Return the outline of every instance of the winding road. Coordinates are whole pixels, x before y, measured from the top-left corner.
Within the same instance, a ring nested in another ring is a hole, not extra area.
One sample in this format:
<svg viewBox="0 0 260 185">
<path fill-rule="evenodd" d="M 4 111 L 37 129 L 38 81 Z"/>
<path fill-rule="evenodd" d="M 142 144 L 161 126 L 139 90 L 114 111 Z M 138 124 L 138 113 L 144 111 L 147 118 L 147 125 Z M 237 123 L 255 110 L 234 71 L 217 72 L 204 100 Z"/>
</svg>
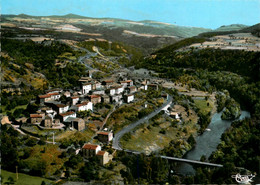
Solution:
<svg viewBox="0 0 260 185">
<path fill-rule="evenodd" d="M 162 110 L 166 107 L 170 105 L 172 102 L 172 97 L 170 96 L 169 95 L 166 103 L 165 103 L 159 108 L 154 111 L 148 115 L 133 123 L 132 123 L 115 134 L 113 141 L 112 147 L 117 150 L 122 150 L 122 147 L 120 145 L 120 140 L 121 138 L 124 134 L 129 132 L 137 126 L 148 120 L 156 115 Z"/>
</svg>

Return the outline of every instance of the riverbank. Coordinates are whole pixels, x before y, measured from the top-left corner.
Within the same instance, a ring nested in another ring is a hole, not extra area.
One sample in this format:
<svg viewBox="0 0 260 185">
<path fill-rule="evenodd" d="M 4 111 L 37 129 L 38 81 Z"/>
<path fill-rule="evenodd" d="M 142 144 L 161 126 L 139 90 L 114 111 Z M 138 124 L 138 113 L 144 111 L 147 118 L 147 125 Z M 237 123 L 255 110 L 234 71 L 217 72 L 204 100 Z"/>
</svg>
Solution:
<svg viewBox="0 0 260 185">
<path fill-rule="evenodd" d="M 206 158 L 206 159 L 216 150 L 218 145 L 221 141 L 221 136 L 231 125 L 232 121 L 228 120 L 222 120 L 221 117 L 222 112 L 214 114 L 208 127 L 211 131 L 206 131 L 201 135 L 196 138 L 196 143 L 195 147 L 184 155 L 184 159 L 199 160 L 203 154 Z M 180 173 L 184 175 L 194 174 L 195 172 L 191 165 L 183 163 L 184 164 L 180 164 L 176 170 Z M 250 113 L 246 111 L 241 111 L 241 115 L 239 118 L 240 120 L 250 116 Z"/>
</svg>

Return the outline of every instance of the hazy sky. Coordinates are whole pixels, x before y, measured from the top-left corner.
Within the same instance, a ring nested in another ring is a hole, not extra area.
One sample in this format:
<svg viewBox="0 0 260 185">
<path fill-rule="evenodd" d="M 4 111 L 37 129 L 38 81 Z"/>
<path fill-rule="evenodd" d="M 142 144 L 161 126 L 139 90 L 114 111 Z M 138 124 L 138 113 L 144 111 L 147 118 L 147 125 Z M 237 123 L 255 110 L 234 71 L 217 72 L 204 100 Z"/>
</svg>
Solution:
<svg viewBox="0 0 260 185">
<path fill-rule="evenodd" d="M 260 0 L 1 0 L 1 14 L 18 14 L 23 13 L 31 15 L 62 15 L 70 13 L 86 16 L 99 18 L 103 17 L 120 18 L 138 21 L 143 20 L 152 20 L 176 24 L 178 25 L 202 27 L 209 28 L 216 28 L 222 25 L 235 24 L 241 24 L 252 25 L 260 22 Z"/>
</svg>

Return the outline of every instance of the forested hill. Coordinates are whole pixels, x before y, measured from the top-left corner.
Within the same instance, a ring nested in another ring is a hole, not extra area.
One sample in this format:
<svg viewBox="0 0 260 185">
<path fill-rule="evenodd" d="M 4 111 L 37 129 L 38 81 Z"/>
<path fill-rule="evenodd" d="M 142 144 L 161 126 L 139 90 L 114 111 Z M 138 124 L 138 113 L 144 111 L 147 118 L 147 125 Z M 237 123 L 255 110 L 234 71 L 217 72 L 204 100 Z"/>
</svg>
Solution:
<svg viewBox="0 0 260 185">
<path fill-rule="evenodd" d="M 196 42 L 203 42 L 206 38 L 196 38 L 185 39 L 172 45 L 154 52 L 151 56 L 145 58 L 137 67 L 141 67 L 156 71 L 160 77 L 164 77 L 176 81 L 184 80 L 183 76 L 189 76 L 185 82 L 187 84 L 191 87 L 203 90 L 210 91 L 227 89 L 234 98 L 241 103 L 242 107 L 252 112 L 254 116 L 258 119 L 260 118 L 260 52 L 256 52 L 236 50 L 205 49 L 197 50 L 193 49 L 181 52 L 175 50 Z"/>
</svg>

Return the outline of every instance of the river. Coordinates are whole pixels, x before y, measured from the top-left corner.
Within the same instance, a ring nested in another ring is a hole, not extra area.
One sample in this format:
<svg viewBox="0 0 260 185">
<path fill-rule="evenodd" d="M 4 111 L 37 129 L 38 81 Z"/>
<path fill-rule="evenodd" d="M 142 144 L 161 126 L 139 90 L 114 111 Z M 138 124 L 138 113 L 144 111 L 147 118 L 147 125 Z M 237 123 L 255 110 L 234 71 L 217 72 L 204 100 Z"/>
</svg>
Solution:
<svg viewBox="0 0 260 185">
<path fill-rule="evenodd" d="M 200 160 L 201 156 L 205 155 L 207 159 L 211 154 L 211 153 L 215 151 L 217 147 L 221 140 L 221 136 L 225 131 L 225 130 L 231 126 L 232 121 L 222 120 L 221 117 L 222 112 L 214 114 L 208 127 L 209 130 L 210 128 L 210 131 L 206 131 L 201 135 L 196 138 L 196 143 L 195 147 L 184 156 L 184 158 L 189 159 L 196 160 Z M 177 167 L 176 171 L 184 175 L 191 175 L 195 173 L 195 171 L 191 165 L 186 163 L 182 163 Z M 250 113 L 246 111 L 242 111 L 239 120 L 243 119 L 246 117 L 250 117 Z"/>
</svg>

